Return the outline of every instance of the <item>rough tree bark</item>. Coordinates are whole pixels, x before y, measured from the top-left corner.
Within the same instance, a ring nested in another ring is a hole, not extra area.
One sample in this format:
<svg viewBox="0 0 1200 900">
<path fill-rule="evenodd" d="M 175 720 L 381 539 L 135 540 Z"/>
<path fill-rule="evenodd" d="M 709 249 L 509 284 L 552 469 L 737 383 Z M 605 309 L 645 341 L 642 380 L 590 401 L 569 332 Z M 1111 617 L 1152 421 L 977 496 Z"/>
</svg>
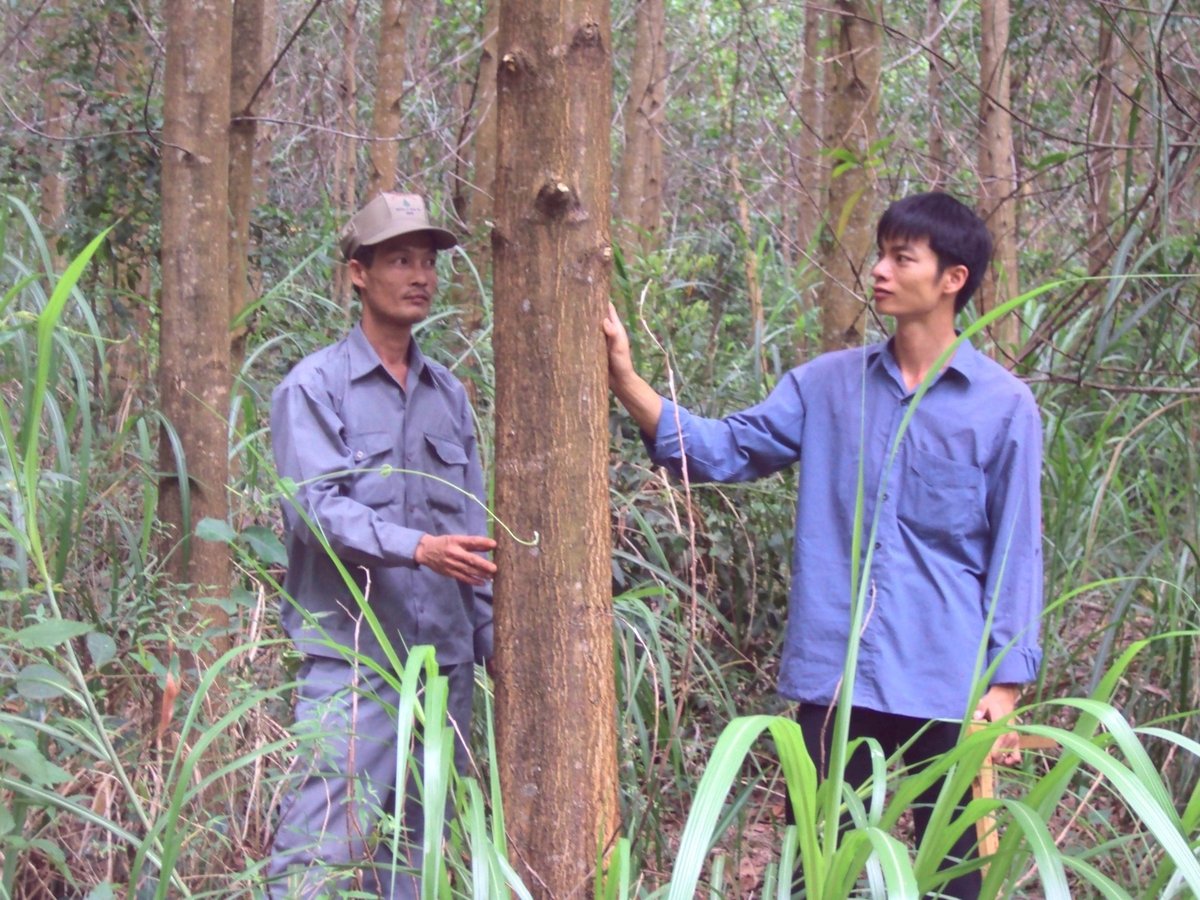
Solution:
<svg viewBox="0 0 1200 900">
<path fill-rule="evenodd" d="M 991 229 L 995 245 L 992 262 L 976 302 L 981 315 L 1019 294 L 1016 208 L 1018 192 L 1011 115 L 1011 71 L 1008 49 L 1010 14 L 1008 0 L 985 0 L 981 5 L 981 46 L 980 51 L 981 85 L 979 152 L 980 187 L 980 213 Z M 1015 315 L 1007 314 L 989 328 L 993 355 L 1003 358 L 1015 349 L 1018 338 L 1018 323 Z"/>
<path fill-rule="evenodd" d="M 339 221 L 347 221 L 356 208 L 358 160 L 357 155 L 358 143 L 352 136 L 357 132 L 357 52 L 359 40 L 358 12 L 359 0 L 344 0 L 343 44 L 341 75 L 337 89 L 339 130 L 343 133 L 335 137 L 333 198 Z M 334 270 L 334 299 L 349 321 L 351 306 L 354 295 L 347 265 L 335 265 Z"/>
<path fill-rule="evenodd" d="M 528 548 L 498 533 L 496 593 L 497 745 L 510 847 L 534 896 L 548 898 L 586 895 L 598 854 L 609 849 L 618 827 L 607 450 L 608 391 L 601 323 L 608 303 L 612 260 L 609 235 L 611 168 L 608 137 L 611 112 L 611 27 L 607 0 L 566 0 L 550 6 L 535 0 L 504 0 L 500 7 L 496 224 L 494 231 L 496 403 L 496 505 L 500 517 L 524 535 L 540 534 L 540 544 Z"/>
<path fill-rule="evenodd" d="M 617 218 L 621 228 L 619 239 L 622 247 L 630 249 L 638 245 L 653 247 L 660 227 L 663 205 L 664 154 L 661 130 L 665 112 L 667 63 L 665 40 L 666 17 L 664 0 L 639 0 L 636 12 L 636 39 L 629 90 L 624 109 L 625 145 L 619 178 Z"/>
<path fill-rule="evenodd" d="M 499 17 L 499 0 L 486 0 L 482 21 L 481 49 L 473 81 L 464 81 L 461 91 L 464 126 L 459 134 L 454 187 L 454 209 L 467 236 L 463 250 L 473 258 L 481 280 L 488 282 L 492 270 L 490 240 L 495 192 L 497 135 L 496 88 Z M 468 341 L 475 342 L 483 331 L 486 314 L 483 297 L 473 273 L 462 267 L 457 272 L 450 292 L 451 300 L 459 311 L 462 333 Z M 473 404 L 477 397 L 478 378 L 468 376 L 463 380 Z M 465 366 L 473 373 L 479 372 L 479 357 L 472 352 L 464 359 Z"/>
<path fill-rule="evenodd" d="M 930 112 L 930 132 L 928 138 L 928 160 L 930 171 L 928 186 L 930 190 L 938 190 L 948 174 L 945 146 L 945 138 L 941 114 L 941 102 L 943 75 L 940 51 L 940 38 L 942 29 L 941 0 L 927 0 L 926 44 L 929 60 L 929 70 L 927 82 L 927 102 Z"/>
<path fill-rule="evenodd" d="M 379 193 L 392 190 L 395 185 L 399 146 L 398 137 L 401 125 L 401 106 L 405 69 L 406 39 L 406 20 L 403 0 L 383 0 L 380 16 L 376 80 L 376 94 L 374 103 L 371 147 L 369 157 L 371 167 L 367 200 Z"/>
<path fill-rule="evenodd" d="M 1106 14 L 1101 12 L 1098 41 L 1096 83 L 1089 130 L 1092 147 L 1087 158 L 1090 214 L 1088 254 L 1090 275 L 1097 275 L 1106 267 L 1114 248 L 1111 232 L 1111 199 L 1115 153 L 1112 145 L 1115 139 L 1115 125 L 1114 110 L 1116 93 L 1115 86 L 1118 44 L 1114 37 L 1113 28 Z"/>
<path fill-rule="evenodd" d="M 407 33 L 406 69 L 407 81 L 414 93 L 420 96 L 416 103 L 423 105 L 426 97 L 431 98 L 435 96 L 429 84 L 431 72 L 431 26 L 438 16 L 438 0 L 405 0 L 404 14 Z M 418 127 L 416 136 L 404 143 L 405 157 L 402 163 L 406 168 L 405 172 L 419 172 L 425 167 L 431 142 L 422 135 L 424 129 Z"/>
<path fill-rule="evenodd" d="M 798 111 L 798 120 L 789 143 L 788 154 L 795 181 L 795 201 L 784 209 L 785 233 L 795 240 L 795 255 L 788 254 L 790 264 L 800 264 L 806 273 L 797 319 L 807 323 L 817 302 L 810 287 L 815 283 L 817 242 L 827 189 L 826 168 L 821 165 L 820 153 L 823 130 L 823 114 L 822 37 L 825 20 L 816 4 L 806 4 L 804 17 L 803 58 L 791 91 L 793 109 Z M 812 352 L 809 327 L 803 327 L 796 330 L 795 362 L 799 363 L 809 358 Z M 785 240 L 782 247 L 787 251 L 789 246 Z"/>
<path fill-rule="evenodd" d="M 193 597 L 229 597 L 230 561 L 226 544 L 190 539 L 193 527 L 200 518 L 227 519 L 228 446 L 226 421 L 230 394 L 228 179 L 229 175 L 231 6 L 216 0 L 167 0 L 164 17 L 167 24 L 163 141 L 162 216 L 162 288 L 159 383 L 162 411 L 179 436 L 186 462 L 187 507 L 171 443 L 164 434 L 160 442 L 160 518 L 183 543 L 169 556 L 169 571 L 177 580 L 191 584 Z M 217 604 L 195 604 L 196 615 L 220 629 L 227 625 L 227 615 Z"/>
<path fill-rule="evenodd" d="M 66 262 L 58 251 L 55 236 L 61 232 L 65 215 L 68 184 L 62 173 L 66 133 L 65 118 L 67 110 L 62 94 L 61 80 L 52 73 L 43 72 L 40 93 L 42 108 L 43 131 L 49 139 L 42 161 L 43 171 L 39 186 L 39 222 L 46 237 L 52 265 L 55 272 L 61 272 Z M 49 46 L 56 45 L 62 38 L 66 25 L 63 9 L 63 0 L 51 0 L 46 6 L 47 35 L 45 40 Z"/>
<path fill-rule="evenodd" d="M 865 0 L 838 0 L 834 9 L 837 43 L 827 68 L 827 148 L 844 151 L 849 155 L 835 160 L 829 188 L 828 219 L 821 235 L 821 253 L 825 278 L 820 293 L 822 340 L 823 350 L 833 350 L 862 344 L 866 307 L 861 298 L 865 290 L 864 278 L 874 243 L 874 178 L 871 154 L 876 141 L 879 94 L 881 29 L 874 23 L 872 5 Z"/>
<path fill-rule="evenodd" d="M 270 86 L 261 84 L 271 62 L 273 45 L 268 34 L 268 23 L 273 21 L 267 6 L 275 0 L 236 0 L 233 4 L 233 46 L 231 50 L 231 111 L 235 119 L 230 126 L 229 189 L 230 222 L 229 239 L 229 322 L 233 323 L 246 307 L 252 294 L 250 266 L 250 222 L 255 199 L 260 193 L 255 187 L 264 163 L 258 148 L 259 130 L 255 117 L 268 103 Z M 248 328 L 244 324 L 232 330 L 231 371 L 240 368 Z"/>
<path fill-rule="evenodd" d="M 800 83 L 797 90 L 800 119 L 793 154 L 800 189 L 796 220 L 795 237 L 802 254 L 810 254 L 815 250 L 814 241 L 819 230 L 826 186 L 819 155 L 823 130 L 823 99 L 821 65 L 821 37 L 824 20 L 817 4 L 806 4 L 804 19 L 803 58 L 799 75 Z"/>
<path fill-rule="evenodd" d="M 459 142 L 458 167 L 454 203 L 456 212 L 468 232 L 473 234 L 493 217 L 496 170 L 497 127 L 496 100 L 497 57 L 500 0 L 488 0 L 482 23 L 482 46 L 475 79 L 464 105 L 466 122 L 462 138 Z"/>
</svg>

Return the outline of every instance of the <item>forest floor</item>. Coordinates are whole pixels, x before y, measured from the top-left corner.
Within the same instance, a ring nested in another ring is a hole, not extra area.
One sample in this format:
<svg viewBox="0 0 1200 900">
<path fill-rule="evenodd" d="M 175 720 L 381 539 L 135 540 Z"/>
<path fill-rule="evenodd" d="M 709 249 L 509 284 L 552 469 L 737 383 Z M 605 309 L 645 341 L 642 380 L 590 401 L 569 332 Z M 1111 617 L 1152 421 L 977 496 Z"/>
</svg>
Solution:
<svg viewBox="0 0 1200 900">
<path fill-rule="evenodd" d="M 762 786 L 747 805 L 748 812 L 743 822 L 731 827 L 717 847 L 727 858 L 724 896 L 733 900 L 758 900 L 763 897 L 763 885 L 768 866 L 777 861 L 786 818 L 786 799 L 779 786 Z M 1090 667 L 1106 631 L 1108 610 L 1104 604 L 1081 597 L 1072 612 L 1069 630 L 1057 638 L 1072 647 L 1076 671 L 1055 673 L 1047 679 L 1048 695 L 1069 693 L 1065 686 L 1089 683 Z M 1114 802 L 1107 792 L 1096 790 L 1097 784 L 1084 783 L 1065 794 L 1060 810 L 1050 821 L 1050 832 L 1061 847 L 1087 838 L 1076 830 L 1081 816 L 1103 818 L 1117 824 L 1129 812 Z M 1012 889 L 1024 900 L 1040 900 L 1044 895 L 1033 867 L 1021 875 Z M 1122 633 L 1115 639 L 1118 647 L 1148 636 L 1142 626 L 1150 621 L 1134 616 L 1125 618 Z M 1027 751 L 1026 764 L 1042 774 L 1055 763 L 1059 755 L 1054 749 Z M 1020 771 L 1012 771 L 1010 778 L 1001 773 L 997 780 L 998 792 L 1015 796 L 1022 794 Z M 902 815 L 894 834 L 911 846 L 913 837 L 910 813 Z M 1051 725 L 1070 729 L 1076 712 L 1064 705 Z M 677 836 L 682 833 L 686 818 L 681 814 L 677 823 Z M 1055 691 L 1054 684 L 1064 685 L 1063 691 Z"/>
</svg>

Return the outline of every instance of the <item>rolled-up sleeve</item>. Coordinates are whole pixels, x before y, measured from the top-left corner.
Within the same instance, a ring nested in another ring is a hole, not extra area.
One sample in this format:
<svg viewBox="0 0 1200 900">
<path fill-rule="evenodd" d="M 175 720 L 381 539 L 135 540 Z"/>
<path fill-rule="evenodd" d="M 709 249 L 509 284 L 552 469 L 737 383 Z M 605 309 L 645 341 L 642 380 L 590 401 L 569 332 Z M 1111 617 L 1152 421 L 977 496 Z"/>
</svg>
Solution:
<svg viewBox="0 0 1200 900">
<path fill-rule="evenodd" d="M 996 663 L 991 683 L 1023 683 L 1036 679 L 1042 658 L 1039 630 L 1043 599 L 1043 565 L 1040 480 L 1042 439 L 1040 419 L 1032 397 L 1022 397 L 1003 438 L 1004 442 L 994 471 L 990 473 L 987 505 L 992 534 L 983 599 L 991 624 L 988 642 L 988 664 Z"/>
<path fill-rule="evenodd" d="M 318 546 L 322 535 L 336 555 L 345 562 L 361 565 L 415 566 L 414 556 L 423 532 L 388 521 L 368 506 L 349 497 L 349 483 L 355 472 L 353 453 L 344 440 L 343 425 L 326 395 L 308 384 L 286 382 L 274 392 L 271 411 L 271 433 L 276 466 L 281 477 L 291 479 L 296 485 L 295 497 L 282 505 L 289 529 L 303 544 Z"/>
</svg>

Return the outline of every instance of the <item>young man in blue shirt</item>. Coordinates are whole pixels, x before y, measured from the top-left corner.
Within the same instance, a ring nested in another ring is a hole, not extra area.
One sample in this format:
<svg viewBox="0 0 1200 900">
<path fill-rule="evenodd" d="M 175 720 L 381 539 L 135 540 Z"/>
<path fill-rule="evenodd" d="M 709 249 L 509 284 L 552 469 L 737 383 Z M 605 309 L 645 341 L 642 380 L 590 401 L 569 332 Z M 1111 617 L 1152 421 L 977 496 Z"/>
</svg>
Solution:
<svg viewBox="0 0 1200 900">
<path fill-rule="evenodd" d="M 297 484 L 295 503 L 284 503 L 288 564 L 281 620 L 305 659 L 299 673 L 296 709 L 297 733 L 311 732 L 297 758 L 297 788 L 285 797 L 268 865 L 268 890 L 271 897 L 304 898 L 339 895 L 352 887 L 354 868 L 362 868 L 362 886 L 371 896 L 415 898 L 423 825 L 422 809 L 411 779 L 396 769 L 408 761 L 395 745 L 397 693 L 360 656 L 388 666 L 388 659 L 321 537 L 352 576 L 401 661 L 413 645 L 432 645 L 450 688 L 448 709 L 456 731 L 455 763 L 461 773 L 466 767 L 475 660 L 491 655 L 491 578 L 496 566 L 482 554 L 493 549 L 482 504 L 484 489 L 472 415 L 463 386 L 446 368 L 424 357 L 412 336 L 412 328 L 428 316 L 437 286 L 436 256 L 457 243 L 452 233 L 430 225 L 423 200 L 417 195 L 385 193 L 366 204 L 349 222 L 338 241 L 362 307 L 361 321 L 341 340 L 299 361 L 274 392 L 271 410 L 272 441 L 278 473 Z M 382 814 L 401 814 L 407 833 L 394 859 L 388 835 L 375 834 Z"/>
<path fill-rule="evenodd" d="M 1034 399 L 1025 384 L 965 342 L 959 345 L 922 397 L 897 445 L 896 436 L 918 388 L 956 338 L 954 320 L 982 280 L 992 249 L 987 227 L 970 209 L 944 193 L 924 193 L 892 203 L 877 227 L 878 260 L 872 270 L 875 310 L 895 321 L 895 332 L 887 342 L 825 354 L 787 373 L 764 402 L 720 420 L 698 418 L 655 392 L 633 369 L 626 333 L 613 308 L 605 322 L 611 389 L 640 427 L 654 461 L 681 475 L 684 452 L 691 480 L 733 482 L 762 477 L 794 463 L 800 468 L 787 630 L 782 652 L 779 691 L 800 704 L 799 719 L 813 761 L 823 771 L 831 743 L 830 708 L 838 699 L 850 633 L 852 544 L 862 465 L 863 556 L 872 521 L 877 523 L 873 541 L 852 703 L 851 738 L 875 737 L 889 754 L 917 735 L 904 756 L 916 765 L 954 746 L 964 718 L 1000 721 L 1014 712 L 1021 684 L 1035 678 L 1041 660 L 1038 623 L 1042 602 L 1041 506 L 1040 499 L 1041 427 Z M 847 763 L 846 779 L 857 787 L 871 775 L 865 747 Z M 977 871 L 949 882 L 945 896 L 974 897 L 980 881 Z M 977 706 L 968 709 L 980 651 L 991 673 Z M 917 830 L 923 833 L 938 786 L 913 807 Z M 1015 735 L 1008 735 L 998 749 L 1001 763 L 1015 761 Z M 969 830 L 950 855 L 967 857 L 975 835 Z"/>
</svg>

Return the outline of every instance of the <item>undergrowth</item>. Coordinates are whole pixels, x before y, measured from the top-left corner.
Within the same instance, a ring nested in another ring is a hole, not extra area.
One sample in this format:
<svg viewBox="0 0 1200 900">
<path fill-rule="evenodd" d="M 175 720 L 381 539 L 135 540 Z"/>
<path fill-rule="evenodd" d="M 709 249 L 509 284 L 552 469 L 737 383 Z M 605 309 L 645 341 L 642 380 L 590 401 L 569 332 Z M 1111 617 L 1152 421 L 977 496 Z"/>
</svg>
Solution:
<svg viewBox="0 0 1200 900">
<path fill-rule="evenodd" d="M 1098 303 L 1022 361 L 1045 418 L 1046 663 L 1021 715 L 1020 731 L 1052 740 L 1001 776 L 999 795 L 954 814 L 951 799 L 976 776 L 997 726 L 973 733 L 937 767 L 912 775 L 879 755 L 879 783 L 888 789 L 859 795 L 818 784 L 786 705 L 772 693 L 785 610 L 795 485 L 789 475 L 738 488 L 694 486 L 689 495 L 648 466 L 634 428 L 614 410 L 611 425 L 616 660 L 623 835 L 598 890 L 606 896 L 786 896 L 792 866 L 803 857 L 811 896 L 914 896 L 937 887 L 942 843 L 989 815 L 1005 832 L 985 882 L 987 896 L 1167 896 L 1200 888 L 1194 847 L 1200 810 L 1197 733 L 1198 431 L 1194 392 L 1179 391 L 1179 375 L 1197 370 L 1197 282 L 1154 275 L 1178 263 L 1164 249 L 1126 262 L 1120 289 L 1102 288 Z M 230 412 L 236 475 L 231 521 L 207 524 L 200 538 L 229 542 L 238 566 L 238 588 L 227 603 L 237 644 L 224 655 L 207 655 L 211 635 L 184 631 L 186 588 L 167 579 L 155 520 L 159 416 L 151 395 L 112 383 L 111 350 L 83 254 L 62 275 L 48 271 L 50 256 L 27 208 L 11 199 L 3 233 L 5 292 L 0 310 L 3 418 L 0 586 L 0 893 L 17 897 L 254 895 L 288 766 L 308 749 L 289 732 L 295 658 L 275 619 L 283 559 L 276 509 L 282 490 L 267 460 L 266 396 L 288 365 L 344 327 L 343 312 L 319 297 L 326 259 L 311 256 L 264 298 Z M 772 305 L 758 353 L 748 315 L 719 283 L 730 274 L 700 240 L 681 237 L 669 252 L 624 260 L 614 284 L 643 372 L 664 387 L 669 367 L 683 399 L 708 415 L 732 411 L 763 397 L 796 355 L 799 277 L 765 247 L 760 274 Z M 450 778 L 439 685 L 427 656 L 417 652 L 388 672 L 407 699 L 398 724 L 401 745 L 424 720 L 426 769 L 447 774 L 429 789 L 454 797 L 455 814 L 444 853 L 430 855 L 423 877 L 430 891 L 456 896 L 524 895 L 506 856 L 486 689 L 477 718 L 471 777 Z M 424 326 L 422 345 L 472 382 L 483 436 L 490 433 L 492 371 L 486 332 L 465 336 L 450 308 Z M 903 810 L 930 778 L 952 773 L 925 847 L 908 848 Z M 1016 304 L 1030 333 L 1056 296 L 1052 288 Z M 841 839 L 823 828 L 844 802 L 857 826 Z M 480 293 L 487 285 L 461 253 L 448 262 Z M 802 801 L 791 827 L 784 826 L 785 779 Z"/>
</svg>

